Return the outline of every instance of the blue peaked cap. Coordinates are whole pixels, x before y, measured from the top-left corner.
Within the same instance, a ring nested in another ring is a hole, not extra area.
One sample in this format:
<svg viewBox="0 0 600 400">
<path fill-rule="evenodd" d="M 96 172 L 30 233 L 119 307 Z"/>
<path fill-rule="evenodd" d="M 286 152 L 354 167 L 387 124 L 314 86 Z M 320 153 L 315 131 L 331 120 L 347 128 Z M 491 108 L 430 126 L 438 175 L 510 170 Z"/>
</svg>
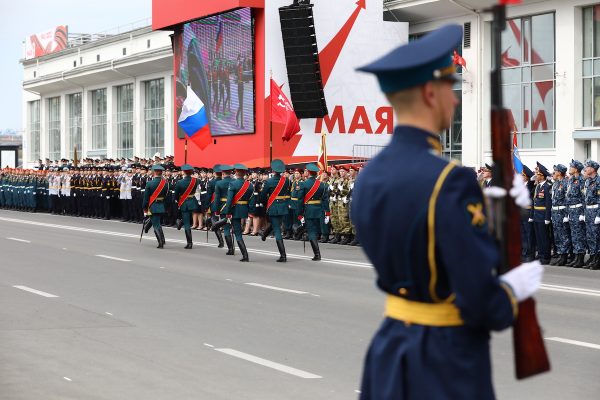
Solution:
<svg viewBox="0 0 600 400">
<path fill-rule="evenodd" d="M 375 74 L 384 93 L 392 93 L 420 85 L 430 81 L 443 79 L 455 81 L 459 80 L 453 61 L 452 53 L 461 46 L 463 31 L 462 26 L 451 24 L 442 27 L 416 40 L 397 48 L 381 58 L 356 70 Z"/>
</svg>

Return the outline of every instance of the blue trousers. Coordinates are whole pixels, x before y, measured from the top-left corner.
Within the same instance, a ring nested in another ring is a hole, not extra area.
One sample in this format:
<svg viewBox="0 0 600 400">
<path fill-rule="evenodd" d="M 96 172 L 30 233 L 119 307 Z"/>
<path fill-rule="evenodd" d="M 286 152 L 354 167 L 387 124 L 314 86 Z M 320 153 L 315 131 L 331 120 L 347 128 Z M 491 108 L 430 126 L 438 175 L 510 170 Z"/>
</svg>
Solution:
<svg viewBox="0 0 600 400">
<path fill-rule="evenodd" d="M 594 220 L 597 214 L 598 209 L 586 209 L 585 212 L 586 237 L 588 250 L 590 255 L 594 255 L 598 253 L 598 233 L 599 225 L 594 224 Z"/>
<path fill-rule="evenodd" d="M 192 212 L 188 211 L 183 211 L 181 212 L 183 224 L 185 230 L 189 230 L 191 229 L 192 219 Z"/>
<path fill-rule="evenodd" d="M 563 222 L 563 218 L 567 216 L 567 210 L 552 210 L 552 223 L 554 230 L 554 238 L 557 254 L 561 255 L 568 254 L 571 247 L 569 229 L 569 224 Z"/>
<path fill-rule="evenodd" d="M 161 220 L 162 214 L 153 214 L 152 213 L 151 218 L 152 225 L 155 231 L 158 231 L 161 226 Z"/>
<path fill-rule="evenodd" d="M 535 233 L 536 242 L 538 253 L 540 260 L 550 260 L 550 244 L 548 236 L 548 232 L 546 227 L 545 222 L 538 222 L 534 221 L 533 225 Z"/>
<path fill-rule="evenodd" d="M 570 232 L 570 237 L 573 248 L 573 253 L 578 254 L 586 254 L 586 231 L 584 222 L 579 221 L 579 216 L 583 214 L 584 210 L 582 206 L 578 208 L 569 208 L 568 211 L 569 222 Z"/>
</svg>

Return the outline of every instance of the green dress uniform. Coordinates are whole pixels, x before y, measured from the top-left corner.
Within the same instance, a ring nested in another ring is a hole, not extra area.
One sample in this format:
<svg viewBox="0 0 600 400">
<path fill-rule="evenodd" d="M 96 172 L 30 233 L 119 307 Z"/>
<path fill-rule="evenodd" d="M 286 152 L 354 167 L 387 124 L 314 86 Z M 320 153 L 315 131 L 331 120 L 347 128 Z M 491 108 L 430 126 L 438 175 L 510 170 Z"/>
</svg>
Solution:
<svg viewBox="0 0 600 400">
<path fill-rule="evenodd" d="M 165 241 L 164 234 L 160 222 L 162 216 L 166 213 L 165 199 L 169 190 L 168 183 L 165 182 L 162 188 L 158 194 L 154 202 L 150 205 L 150 199 L 157 190 L 163 181 L 162 176 L 157 176 L 147 183 L 145 189 L 143 203 L 143 210 L 151 215 L 151 219 L 155 234 L 159 244 L 157 248 L 163 248 Z M 159 165 L 152 166 L 152 171 L 164 171 L 163 167 Z"/>
<path fill-rule="evenodd" d="M 248 181 L 242 178 L 237 178 L 229 184 L 225 205 L 222 212 L 231 222 L 236 240 L 243 257 L 240 261 L 245 262 L 249 261 L 248 253 L 243 238 L 242 231 L 241 220 L 247 218 L 249 214 L 254 214 L 256 198 L 254 195 L 254 186 Z M 247 171 L 247 167 L 241 164 L 236 164 L 234 167 L 236 171 Z"/>
<path fill-rule="evenodd" d="M 292 186 L 292 182 L 281 175 L 285 170 L 285 164 L 280 160 L 273 160 L 271 164 L 271 169 L 275 172 L 274 176 L 265 181 L 262 189 L 260 193 L 260 202 L 265 205 L 267 214 L 270 220 L 270 224 L 261 235 L 261 238 L 264 242 L 272 230 L 275 236 L 277 246 L 280 253 L 280 258 L 276 261 L 285 263 L 287 259 L 281 229 L 282 223 L 291 211 L 290 206 L 290 195 Z"/>
<path fill-rule="evenodd" d="M 207 192 L 206 196 L 208 199 L 208 211 L 210 215 L 211 220 L 211 224 L 214 225 L 219 219 L 218 212 L 219 214 L 219 209 L 217 208 L 216 193 L 216 184 L 222 180 L 221 175 L 222 172 L 220 164 L 216 164 L 213 169 L 216 177 L 210 180 L 207 185 Z M 224 243 L 223 236 L 220 230 L 216 229 L 214 232 L 217 238 L 218 242 L 218 248 L 224 248 Z"/>
<path fill-rule="evenodd" d="M 198 207 L 198 204 L 194 196 L 198 185 L 200 181 L 196 178 L 193 178 L 189 175 L 187 175 L 176 183 L 174 193 L 175 202 L 177 202 L 180 213 L 181 212 L 187 244 L 185 248 L 190 250 L 192 247 L 192 233 L 191 229 L 192 217 L 192 213 L 197 211 Z M 186 164 L 181 167 L 181 171 L 193 171 L 193 167 Z"/>
<path fill-rule="evenodd" d="M 314 164 L 309 164 L 306 169 L 312 174 L 307 180 L 303 182 L 299 195 L 299 209 L 298 211 L 300 220 L 304 219 L 309 240 L 314 253 L 313 261 L 317 261 L 321 259 L 320 251 L 317 239 L 320 227 L 320 218 L 324 212 L 326 217 L 330 217 L 329 200 L 329 194 L 327 191 L 326 184 L 317 180 L 315 175 L 320 169 Z"/>
<path fill-rule="evenodd" d="M 226 175 L 215 184 L 215 192 L 214 203 L 215 215 L 221 219 L 225 218 L 225 214 L 222 211 L 226 204 L 228 188 L 233 179 L 231 178 L 230 174 L 234 167 L 227 165 L 221 165 L 220 169 Z M 232 238 L 231 226 L 229 223 L 223 226 L 223 231 L 224 237 L 228 250 L 227 255 L 234 255 L 233 239 Z"/>
</svg>

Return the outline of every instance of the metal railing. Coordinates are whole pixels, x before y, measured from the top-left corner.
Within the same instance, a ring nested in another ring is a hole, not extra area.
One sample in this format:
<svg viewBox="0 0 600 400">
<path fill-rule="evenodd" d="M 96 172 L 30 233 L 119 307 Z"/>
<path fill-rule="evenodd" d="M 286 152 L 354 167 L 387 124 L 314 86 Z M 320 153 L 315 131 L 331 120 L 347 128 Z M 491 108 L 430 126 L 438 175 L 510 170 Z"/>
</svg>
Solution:
<svg viewBox="0 0 600 400">
<path fill-rule="evenodd" d="M 386 146 L 376 145 L 353 145 L 352 156 L 352 161 L 355 163 L 365 162 L 371 159 L 376 156 L 379 152 L 383 150 Z"/>
</svg>

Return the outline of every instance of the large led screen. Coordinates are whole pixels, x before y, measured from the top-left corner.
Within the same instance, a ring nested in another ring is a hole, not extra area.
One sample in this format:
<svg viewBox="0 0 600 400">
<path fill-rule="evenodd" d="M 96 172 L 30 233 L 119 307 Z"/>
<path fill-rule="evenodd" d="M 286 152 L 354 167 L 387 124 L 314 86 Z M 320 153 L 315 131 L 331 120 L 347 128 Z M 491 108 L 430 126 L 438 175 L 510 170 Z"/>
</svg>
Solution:
<svg viewBox="0 0 600 400">
<path fill-rule="evenodd" d="M 254 133 L 254 82 L 253 59 L 253 27 L 250 7 L 236 10 L 183 24 L 183 30 L 174 36 L 176 88 L 176 109 L 178 119 L 181 113 L 182 107 L 190 89 L 198 96 L 204 105 L 212 136 L 217 136 L 248 133 Z M 178 126 L 179 138 L 184 136 L 182 128 Z"/>
</svg>

